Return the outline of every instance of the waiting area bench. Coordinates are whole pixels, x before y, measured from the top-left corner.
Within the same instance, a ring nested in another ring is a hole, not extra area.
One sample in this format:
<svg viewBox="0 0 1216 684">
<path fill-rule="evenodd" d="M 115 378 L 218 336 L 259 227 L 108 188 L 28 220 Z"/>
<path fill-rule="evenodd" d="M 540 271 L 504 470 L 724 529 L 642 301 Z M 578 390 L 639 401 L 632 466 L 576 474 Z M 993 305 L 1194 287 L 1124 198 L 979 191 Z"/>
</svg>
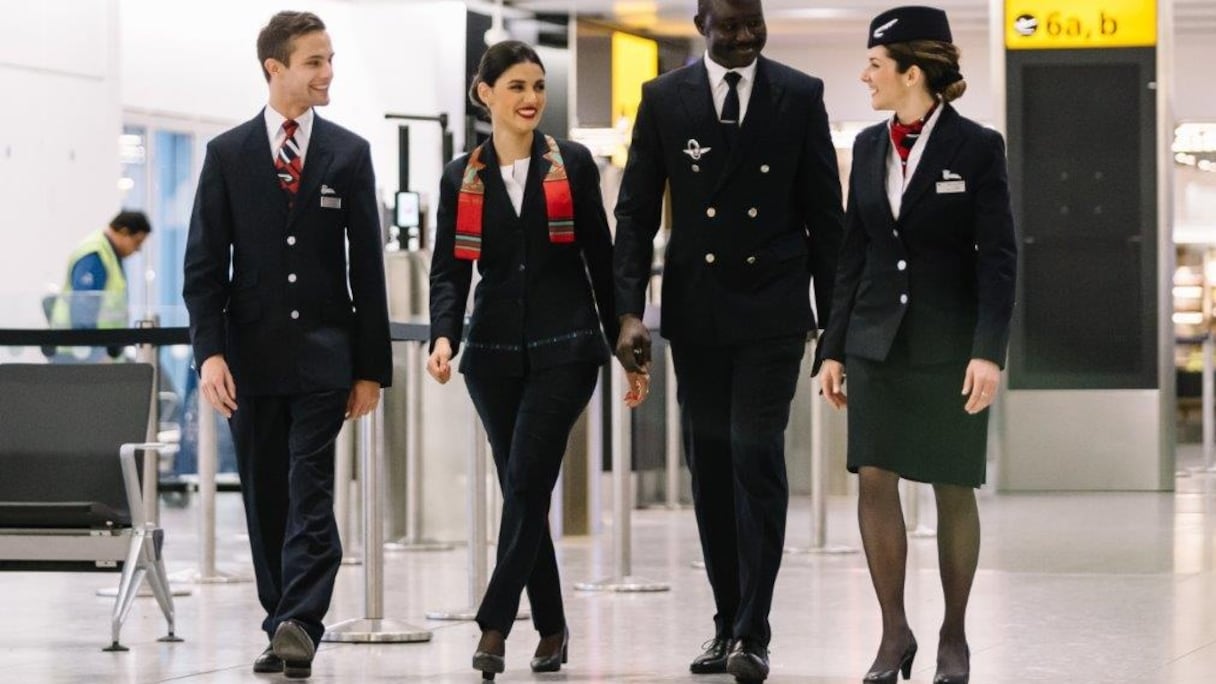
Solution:
<svg viewBox="0 0 1216 684">
<path fill-rule="evenodd" d="M 164 532 L 149 519 L 141 487 L 141 469 L 136 454 L 155 459 L 160 444 L 145 443 L 153 389 L 153 370 L 150 365 L 129 363 L 75 364 L 13 364 L 0 364 L 0 570 L 35 571 L 101 571 L 122 572 L 111 620 L 111 643 L 105 650 L 121 651 L 120 632 L 145 577 L 168 623 L 168 635 L 160 641 L 181 641 L 175 636 L 173 601 L 161 553 Z"/>
</svg>

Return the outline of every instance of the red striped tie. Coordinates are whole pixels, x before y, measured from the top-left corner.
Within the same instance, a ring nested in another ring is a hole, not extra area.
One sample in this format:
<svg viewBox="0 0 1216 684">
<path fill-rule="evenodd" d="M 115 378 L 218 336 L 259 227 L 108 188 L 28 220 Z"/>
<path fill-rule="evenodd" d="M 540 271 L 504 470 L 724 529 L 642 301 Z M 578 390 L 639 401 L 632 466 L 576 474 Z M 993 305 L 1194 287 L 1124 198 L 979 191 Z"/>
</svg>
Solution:
<svg viewBox="0 0 1216 684">
<path fill-rule="evenodd" d="M 302 169 L 302 161 L 299 148 L 293 134 L 298 130 L 299 124 L 294 120 L 288 119 L 283 124 L 283 129 L 286 135 L 283 142 L 275 156 L 275 165 L 281 188 L 293 197 L 298 192 Z"/>
</svg>

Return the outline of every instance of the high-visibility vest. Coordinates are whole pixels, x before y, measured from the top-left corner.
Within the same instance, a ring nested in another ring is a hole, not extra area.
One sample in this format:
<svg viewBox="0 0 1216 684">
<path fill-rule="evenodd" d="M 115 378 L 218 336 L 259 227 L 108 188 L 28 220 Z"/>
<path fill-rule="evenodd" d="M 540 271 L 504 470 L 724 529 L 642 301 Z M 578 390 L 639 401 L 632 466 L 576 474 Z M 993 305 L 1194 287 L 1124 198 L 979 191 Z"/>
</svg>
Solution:
<svg viewBox="0 0 1216 684">
<path fill-rule="evenodd" d="M 72 270 L 78 261 L 89 254 L 97 254 L 101 260 L 106 273 L 105 288 L 96 294 L 101 299 L 96 328 L 120 328 L 128 326 L 127 297 L 127 282 L 119 259 L 103 230 L 98 230 L 88 236 L 78 245 L 69 258 L 67 275 L 60 296 L 56 301 L 53 309 L 50 323 L 52 328 L 65 329 L 71 327 L 70 304 L 73 296 L 81 296 L 74 293 L 72 279 Z"/>
</svg>

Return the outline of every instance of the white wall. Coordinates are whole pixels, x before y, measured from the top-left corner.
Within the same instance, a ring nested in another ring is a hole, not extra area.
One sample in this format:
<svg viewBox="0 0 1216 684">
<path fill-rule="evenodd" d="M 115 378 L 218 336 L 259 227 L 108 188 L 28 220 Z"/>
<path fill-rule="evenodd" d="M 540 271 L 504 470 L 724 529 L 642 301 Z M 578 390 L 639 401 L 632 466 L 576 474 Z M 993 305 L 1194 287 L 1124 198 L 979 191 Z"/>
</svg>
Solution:
<svg viewBox="0 0 1216 684">
<path fill-rule="evenodd" d="M 859 79 L 865 60 L 864 31 L 858 31 L 861 38 L 833 35 L 818 39 L 812 44 L 771 39 L 764 52 L 765 56 L 825 80 L 825 104 L 831 121 L 865 122 L 881 120 L 885 115 L 871 108 L 867 88 Z M 982 122 L 992 121 L 994 111 L 990 89 L 988 43 L 986 33 L 956 33 L 955 41 L 962 53 L 960 65 L 968 86 L 967 93 L 954 104 L 963 115 Z"/>
<path fill-rule="evenodd" d="M 4 227 L 5 249 L 0 250 L 0 327 L 39 327 L 45 324 L 38 301 L 51 283 L 60 284 L 64 280 L 66 255 L 84 233 L 103 226 L 119 208 L 118 177 L 118 135 L 121 131 L 116 38 L 117 0 L 64 0 L 51 3 L 6 3 L 0 26 L 0 92 L 6 93 L 6 103 L 0 107 L 0 226 Z"/>
<path fill-rule="evenodd" d="M 465 4 L 452 0 L 350 3 L 333 0 L 306 0 L 293 4 L 293 9 L 314 11 L 326 22 L 335 50 L 335 77 L 331 91 L 332 103 L 319 113 L 370 140 L 378 183 L 388 197 L 397 189 L 397 124 L 383 119 L 386 112 L 434 115 L 444 110 L 452 115 L 458 150 L 463 138 Z M 256 56 L 255 42 L 258 31 L 283 4 L 275 0 L 212 0 L 206 4 L 159 0 L 120 0 L 122 39 L 122 103 L 125 108 L 239 123 L 253 117 L 266 102 L 266 87 Z M 434 123 L 411 125 L 411 184 L 429 197 L 436 194 L 441 166 L 439 129 Z"/>
<path fill-rule="evenodd" d="M 1179 121 L 1216 121 L 1216 80 L 1211 71 L 1216 62 L 1216 41 L 1212 37 L 1193 34 L 1182 34 L 1174 43 L 1174 61 L 1173 100 L 1175 118 Z"/>
</svg>

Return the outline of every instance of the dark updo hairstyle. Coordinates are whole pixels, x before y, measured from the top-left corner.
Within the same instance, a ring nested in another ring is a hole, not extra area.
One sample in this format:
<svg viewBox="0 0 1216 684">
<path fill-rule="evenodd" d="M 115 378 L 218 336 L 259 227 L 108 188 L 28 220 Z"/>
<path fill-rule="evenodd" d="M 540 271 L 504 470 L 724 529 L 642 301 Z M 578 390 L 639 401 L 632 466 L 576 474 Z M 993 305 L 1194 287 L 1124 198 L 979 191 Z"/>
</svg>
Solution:
<svg viewBox="0 0 1216 684">
<path fill-rule="evenodd" d="M 961 97 L 966 89 L 966 83 L 961 74 L 959 67 L 960 50 L 950 42 L 930 40 L 915 40 L 885 45 L 889 56 L 897 63 L 898 73 L 906 73 L 911 66 L 917 65 L 925 75 L 929 91 L 944 102 L 949 103 Z"/>
<path fill-rule="evenodd" d="M 468 93 L 469 101 L 488 117 L 489 110 L 478 94 L 478 85 L 484 83 L 492 87 L 503 73 L 514 65 L 524 63 L 535 63 L 544 71 L 544 65 L 534 48 L 524 42 L 515 40 L 500 41 L 491 46 L 483 53 Z"/>
</svg>

